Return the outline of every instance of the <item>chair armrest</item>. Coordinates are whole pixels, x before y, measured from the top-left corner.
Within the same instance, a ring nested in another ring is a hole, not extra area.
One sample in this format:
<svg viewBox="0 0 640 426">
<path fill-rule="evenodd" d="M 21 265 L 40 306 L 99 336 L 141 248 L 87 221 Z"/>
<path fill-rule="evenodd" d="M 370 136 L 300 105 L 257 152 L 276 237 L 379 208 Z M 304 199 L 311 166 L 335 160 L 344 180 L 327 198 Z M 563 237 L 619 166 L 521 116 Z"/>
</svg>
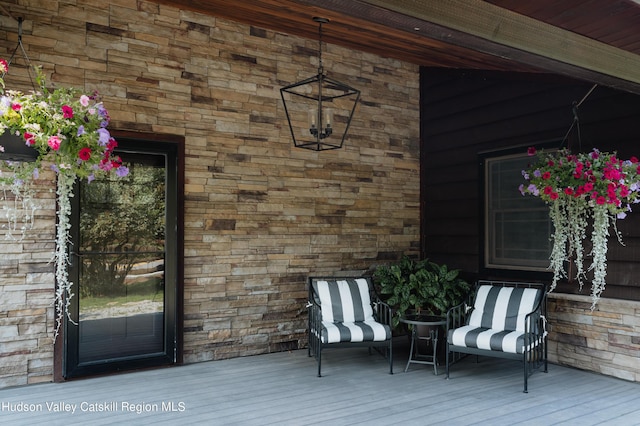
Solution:
<svg viewBox="0 0 640 426">
<path fill-rule="evenodd" d="M 532 311 L 525 316 L 525 342 L 527 342 L 527 337 L 536 340 L 547 335 L 546 326 L 546 289 L 544 289 L 542 294 Z"/>
<path fill-rule="evenodd" d="M 540 303 L 536 308 L 536 309 L 525 316 L 525 345 L 527 346 L 531 343 L 539 341 L 539 339 L 543 338 L 547 335 L 546 322 L 546 317 L 542 311 L 542 306 Z"/>
<path fill-rule="evenodd" d="M 446 314 L 446 329 L 448 334 L 448 330 L 455 329 L 460 327 L 466 324 L 468 316 L 473 309 L 474 308 L 466 303 L 462 303 L 449 309 Z"/>
<path fill-rule="evenodd" d="M 373 304 L 374 318 L 377 322 L 391 326 L 392 326 L 392 312 L 393 314 L 391 307 L 387 303 L 383 302 L 380 298 L 376 297 L 376 299 Z"/>
<path fill-rule="evenodd" d="M 306 306 L 309 311 L 309 332 L 317 337 L 321 331 L 322 325 L 321 323 L 322 319 L 321 307 L 314 299 L 309 300 Z"/>
</svg>

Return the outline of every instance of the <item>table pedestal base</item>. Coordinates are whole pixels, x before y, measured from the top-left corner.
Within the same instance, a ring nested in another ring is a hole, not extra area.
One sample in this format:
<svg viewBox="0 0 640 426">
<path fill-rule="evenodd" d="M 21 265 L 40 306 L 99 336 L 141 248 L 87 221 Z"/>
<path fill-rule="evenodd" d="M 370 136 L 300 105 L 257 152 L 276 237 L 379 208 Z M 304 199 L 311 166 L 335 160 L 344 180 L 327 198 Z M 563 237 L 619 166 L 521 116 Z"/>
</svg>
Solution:
<svg viewBox="0 0 640 426">
<path fill-rule="evenodd" d="M 413 315 L 400 318 L 400 322 L 407 324 L 411 327 L 411 343 L 409 357 L 407 364 L 404 371 L 407 372 L 411 363 L 432 365 L 434 369 L 434 374 L 437 375 L 437 347 L 439 327 L 445 325 L 447 321 L 440 317 Z M 427 349 L 431 344 L 432 353 L 428 354 L 420 353 L 419 348 L 420 341 L 427 341 Z M 430 327 L 429 336 L 420 336 L 417 328 L 421 326 L 425 326 Z"/>
</svg>

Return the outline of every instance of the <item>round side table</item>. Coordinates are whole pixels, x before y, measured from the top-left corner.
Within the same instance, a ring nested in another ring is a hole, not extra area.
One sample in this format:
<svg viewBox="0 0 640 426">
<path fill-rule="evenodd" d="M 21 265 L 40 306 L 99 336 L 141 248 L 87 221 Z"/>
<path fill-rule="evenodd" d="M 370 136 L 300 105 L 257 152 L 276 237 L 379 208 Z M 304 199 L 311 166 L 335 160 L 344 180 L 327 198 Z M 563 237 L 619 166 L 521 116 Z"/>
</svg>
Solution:
<svg viewBox="0 0 640 426">
<path fill-rule="evenodd" d="M 437 375 L 437 349 L 438 333 L 439 327 L 446 324 L 446 319 L 442 317 L 427 315 L 408 315 L 401 318 L 400 322 L 407 324 L 411 327 L 411 344 L 409 358 L 406 367 L 404 371 L 407 371 L 411 363 L 433 365 L 434 369 L 434 374 Z M 430 341 L 433 350 L 432 354 L 423 354 L 419 352 L 418 343 L 421 341 Z M 430 327 L 429 335 L 425 336 L 421 336 L 418 331 L 418 326 L 426 326 Z"/>
</svg>

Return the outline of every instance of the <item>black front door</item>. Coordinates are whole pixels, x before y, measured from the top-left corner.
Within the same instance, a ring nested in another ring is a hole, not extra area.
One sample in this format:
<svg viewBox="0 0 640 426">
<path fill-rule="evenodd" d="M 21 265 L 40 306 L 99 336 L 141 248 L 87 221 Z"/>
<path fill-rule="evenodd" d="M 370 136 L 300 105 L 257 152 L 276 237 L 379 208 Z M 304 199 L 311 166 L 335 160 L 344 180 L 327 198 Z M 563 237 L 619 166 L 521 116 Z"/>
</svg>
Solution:
<svg viewBox="0 0 640 426">
<path fill-rule="evenodd" d="M 153 144 L 119 140 L 119 154 L 130 170 L 128 177 L 104 177 L 78 183 L 75 193 L 72 216 L 73 234 L 70 277 L 74 285 L 70 319 L 66 321 L 65 335 L 64 378 L 172 363 L 176 362 L 176 296 L 178 272 L 177 243 L 177 169 L 176 153 L 172 145 Z"/>
</svg>

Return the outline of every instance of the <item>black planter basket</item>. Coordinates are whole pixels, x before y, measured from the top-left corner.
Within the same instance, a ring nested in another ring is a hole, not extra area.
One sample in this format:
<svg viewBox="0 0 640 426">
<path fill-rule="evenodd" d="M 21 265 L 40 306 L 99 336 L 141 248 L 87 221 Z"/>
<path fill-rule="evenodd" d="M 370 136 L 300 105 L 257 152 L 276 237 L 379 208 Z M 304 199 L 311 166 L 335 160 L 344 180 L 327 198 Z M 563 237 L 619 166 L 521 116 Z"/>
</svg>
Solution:
<svg viewBox="0 0 640 426">
<path fill-rule="evenodd" d="M 36 160 L 38 156 L 37 150 L 26 145 L 24 139 L 21 137 L 11 133 L 9 131 L 5 131 L 0 137 L 0 145 L 4 147 L 4 152 L 0 152 L 0 160 L 11 161 L 19 161 L 32 162 Z"/>
</svg>

